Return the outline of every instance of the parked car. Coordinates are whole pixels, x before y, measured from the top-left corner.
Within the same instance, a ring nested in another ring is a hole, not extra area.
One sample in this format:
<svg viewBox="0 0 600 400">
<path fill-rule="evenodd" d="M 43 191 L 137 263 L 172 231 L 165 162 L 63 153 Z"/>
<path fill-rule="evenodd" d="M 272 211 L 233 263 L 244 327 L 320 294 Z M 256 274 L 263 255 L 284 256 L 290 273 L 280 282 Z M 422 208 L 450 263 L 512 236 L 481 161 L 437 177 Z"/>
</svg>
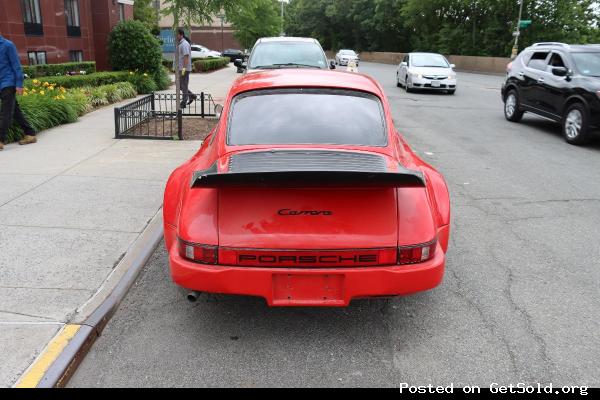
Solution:
<svg viewBox="0 0 600 400">
<path fill-rule="evenodd" d="M 347 66 L 350 61 L 354 61 L 357 67 L 359 64 L 360 59 L 358 54 L 353 50 L 342 49 L 336 54 L 335 59 L 335 63 L 336 65 Z"/>
<path fill-rule="evenodd" d="M 262 38 L 257 41 L 251 52 L 247 63 L 237 60 L 233 63 L 243 72 L 253 72 L 268 69 L 295 68 L 336 69 L 333 61 L 329 64 L 325 53 L 320 44 L 316 39 L 308 38 L 286 37 L 272 37 L 270 38 Z"/>
<path fill-rule="evenodd" d="M 445 91 L 450 94 L 454 94 L 457 86 L 457 76 L 454 70 L 455 65 L 450 63 L 443 55 L 434 53 L 408 53 L 397 68 L 396 78 L 397 86 L 405 88 L 408 93 L 416 89 Z"/>
<path fill-rule="evenodd" d="M 218 51 L 213 51 L 203 46 L 195 44 L 191 44 L 191 51 L 192 59 L 216 58 L 217 58 L 221 57 L 221 53 L 217 52 Z"/>
<path fill-rule="evenodd" d="M 226 49 L 222 54 L 223 57 L 228 57 L 230 60 L 230 62 L 234 62 L 237 59 L 244 60 L 245 55 L 243 51 L 242 50 L 234 49 Z"/>
<path fill-rule="evenodd" d="M 194 156 L 171 174 L 166 187 L 164 198 L 164 230 L 172 280 L 189 291 L 188 299 L 195 300 L 199 292 L 245 295 L 263 297 L 270 306 L 347 306 L 353 298 L 406 295 L 435 288 L 442 281 L 450 231 L 450 204 L 447 186 L 442 176 L 416 155 L 394 127 L 390 109 L 381 86 L 367 76 L 312 69 L 263 71 L 245 75 L 234 83 L 225 101 L 220 121 Z"/>
<path fill-rule="evenodd" d="M 570 45 L 562 43 L 546 42 L 548 43 L 537 43 L 526 49 L 508 66 L 506 79 L 502 87 L 502 98 L 504 102 L 504 113 L 507 120 L 518 123 L 526 111 L 561 123 L 564 137 L 568 143 L 576 145 L 586 144 L 595 129 L 600 129 L 600 45 Z"/>
</svg>

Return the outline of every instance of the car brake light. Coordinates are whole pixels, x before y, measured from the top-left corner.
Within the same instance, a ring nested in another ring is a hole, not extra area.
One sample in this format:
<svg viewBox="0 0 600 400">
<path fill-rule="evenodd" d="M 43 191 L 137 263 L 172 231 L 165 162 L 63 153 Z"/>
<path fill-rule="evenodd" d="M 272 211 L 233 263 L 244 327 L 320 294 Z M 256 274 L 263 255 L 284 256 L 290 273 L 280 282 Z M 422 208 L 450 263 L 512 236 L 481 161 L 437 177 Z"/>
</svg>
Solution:
<svg viewBox="0 0 600 400">
<path fill-rule="evenodd" d="M 437 240 L 422 244 L 411 246 L 403 246 L 398 248 L 398 262 L 400 265 L 413 264 L 424 262 L 429 260 L 434 257 L 437 245 Z"/>
<path fill-rule="evenodd" d="M 179 239 L 179 252 L 180 256 L 192 261 L 203 264 L 217 264 L 218 260 L 218 246 L 190 243 Z"/>
</svg>

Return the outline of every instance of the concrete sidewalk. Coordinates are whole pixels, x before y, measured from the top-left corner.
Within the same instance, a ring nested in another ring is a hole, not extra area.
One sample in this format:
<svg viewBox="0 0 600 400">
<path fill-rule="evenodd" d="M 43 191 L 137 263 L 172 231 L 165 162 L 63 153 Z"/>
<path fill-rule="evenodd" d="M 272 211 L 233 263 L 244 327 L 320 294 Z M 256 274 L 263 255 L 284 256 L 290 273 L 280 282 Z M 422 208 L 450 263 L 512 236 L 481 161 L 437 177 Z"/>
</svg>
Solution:
<svg viewBox="0 0 600 400">
<path fill-rule="evenodd" d="M 8 145 L 0 154 L 0 360 L 0 387 L 12 386 L 37 357 L 56 333 L 76 315 L 81 320 L 81 306 L 92 301 L 119 261 L 161 208 L 164 185 L 171 171 L 199 148 L 199 142 L 115 140 L 113 105 L 84 116 L 77 122 L 40 133 L 38 144 L 26 146 Z M 191 90 L 209 92 L 220 103 L 237 76 L 235 68 L 231 67 L 205 75 L 192 75 Z"/>
</svg>

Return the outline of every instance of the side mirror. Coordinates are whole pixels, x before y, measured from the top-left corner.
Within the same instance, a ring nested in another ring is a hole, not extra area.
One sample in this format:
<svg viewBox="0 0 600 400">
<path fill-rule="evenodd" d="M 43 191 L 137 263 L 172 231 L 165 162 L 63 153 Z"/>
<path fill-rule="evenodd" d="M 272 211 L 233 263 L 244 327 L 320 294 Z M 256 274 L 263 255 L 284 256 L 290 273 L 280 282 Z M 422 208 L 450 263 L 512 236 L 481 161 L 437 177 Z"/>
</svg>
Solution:
<svg viewBox="0 0 600 400">
<path fill-rule="evenodd" d="M 331 70 L 335 70 L 336 68 L 335 62 L 332 59 L 330 62 L 330 68 Z"/>
<path fill-rule="evenodd" d="M 565 77 L 569 75 L 569 71 L 568 68 L 564 67 L 553 67 L 552 70 L 552 74 L 556 76 L 563 77 Z"/>
<path fill-rule="evenodd" d="M 452 69 L 456 68 L 456 65 L 454 64 L 450 64 L 450 68 Z"/>
<path fill-rule="evenodd" d="M 222 114 L 224 108 L 223 105 L 219 104 L 218 104 L 216 105 L 215 106 L 215 114 L 217 118 L 220 118 Z"/>
</svg>

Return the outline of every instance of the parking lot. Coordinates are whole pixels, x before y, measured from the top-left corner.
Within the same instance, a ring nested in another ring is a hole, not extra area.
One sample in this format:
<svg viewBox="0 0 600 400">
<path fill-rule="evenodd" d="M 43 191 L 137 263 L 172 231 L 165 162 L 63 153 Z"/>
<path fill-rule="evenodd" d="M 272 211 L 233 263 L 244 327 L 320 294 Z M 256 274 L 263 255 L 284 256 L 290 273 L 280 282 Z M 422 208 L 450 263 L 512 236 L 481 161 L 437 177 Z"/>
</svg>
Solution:
<svg viewBox="0 0 600 400">
<path fill-rule="evenodd" d="M 395 85 L 395 66 L 361 62 L 359 69 L 382 83 L 390 102 L 397 129 L 405 136 L 414 150 L 447 177 L 453 206 L 452 233 L 444 284 L 431 292 L 389 300 L 358 300 L 346 309 L 268 308 L 262 299 L 204 294 L 192 305 L 170 280 L 165 249 L 159 246 L 119 310 L 69 383 L 73 386 L 160 386 L 253 387 L 257 386 L 338 387 L 373 386 L 398 387 L 404 382 L 415 385 L 488 385 L 524 382 L 600 386 L 600 309 L 600 234 L 600 140 L 596 139 L 587 147 L 576 147 L 565 144 L 558 125 L 527 114 L 519 125 L 505 121 L 500 96 L 501 76 L 459 73 L 457 94 L 407 93 Z"/>
</svg>

